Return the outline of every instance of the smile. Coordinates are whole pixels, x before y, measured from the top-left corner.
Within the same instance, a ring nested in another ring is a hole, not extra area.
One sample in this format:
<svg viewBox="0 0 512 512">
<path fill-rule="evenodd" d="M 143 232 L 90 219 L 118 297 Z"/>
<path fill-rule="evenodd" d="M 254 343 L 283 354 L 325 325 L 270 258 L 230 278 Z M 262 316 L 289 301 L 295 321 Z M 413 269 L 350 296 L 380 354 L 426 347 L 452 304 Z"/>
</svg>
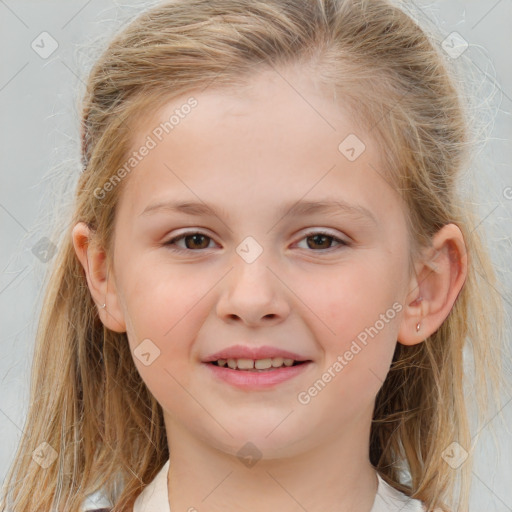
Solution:
<svg viewBox="0 0 512 512">
<path fill-rule="evenodd" d="M 207 363 L 202 363 L 211 373 L 215 379 L 239 388 L 246 390 L 256 390 L 272 388 L 279 384 L 289 380 L 303 373 L 313 364 L 312 361 L 295 361 L 291 359 L 276 358 L 274 359 L 254 360 L 242 359 L 232 359 L 215 361 Z"/>
</svg>

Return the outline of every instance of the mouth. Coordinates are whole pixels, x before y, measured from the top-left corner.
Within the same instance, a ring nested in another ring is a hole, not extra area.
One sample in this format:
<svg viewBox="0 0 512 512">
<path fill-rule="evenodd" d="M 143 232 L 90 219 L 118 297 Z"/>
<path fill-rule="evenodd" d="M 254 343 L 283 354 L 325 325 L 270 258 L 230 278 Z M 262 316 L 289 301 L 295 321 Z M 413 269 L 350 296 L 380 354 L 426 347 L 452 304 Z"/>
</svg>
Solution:
<svg viewBox="0 0 512 512">
<path fill-rule="evenodd" d="M 274 357 L 275 358 L 256 359 L 258 360 L 244 358 L 236 359 L 231 358 L 227 359 L 220 359 L 208 362 L 208 364 L 221 368 L 231 369 L 236 371 L 251 372 L 271 372 L 283 368 L 288 368 L 301 365 L 310 362 L 310 360 L 295 360 L 290 358 Z"/>
<path fill-rule="evenodd" d="M 281 385 L 298 377 L 314 367 L 313 361 L 309 360 L 302 361 L 277 357 L 257 360 L 247 359 L 221 359 L 207 362 L 203 362 L 204 367 L 208 369 L 211 375 L 215 380 L 247 392 L 253 391 L 270 391 Z"/>
</svg>

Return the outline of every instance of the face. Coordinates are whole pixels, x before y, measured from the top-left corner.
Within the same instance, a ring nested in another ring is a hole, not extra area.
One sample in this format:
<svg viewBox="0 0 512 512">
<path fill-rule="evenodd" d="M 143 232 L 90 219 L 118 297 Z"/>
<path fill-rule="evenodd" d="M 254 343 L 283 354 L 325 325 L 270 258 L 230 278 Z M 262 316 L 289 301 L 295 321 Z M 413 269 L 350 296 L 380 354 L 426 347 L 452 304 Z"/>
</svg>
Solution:
<svg viewBox="0 0 512 512">
<path fill-rule="evenodd" d="M 303 72 L 291 69 L 263 72 L 253 78 L 250 85 L 235 92 L 211 88 L 173 100 L 134 134 L 133 149 L 141 148 L 151 138 L 156 142 L 126 178 L 116 214 L 113 263 L 116 292 L 134 361 L 140 375 L 163 408 L 169 437 L 179 428 L 228 453 L 235 453 L 249 440 L 268 458 L 297 454 L 325 443 L 345 428 L 368 428 L 375 398 L 389 370 L 407 294 L 409 245 L 403 206 L 398 195 L 385 180 L 377 142 L 344 113 L 342 98 L 337 105 Z M 272 347 L 276 353 L 291 352 L 306 363 L 265 372 L 244 372 L 205 363 L 209 356 L 235 345 L 248 348 Z M 177 111 L 181 114 L 168 134 L 157 128 Z M 209 206 L 215 213 L 202 213 L 196 208 L 172 208 L 181 202 Z M 338 203 L 326 210 L 303 205 L 307 202 Z M 279 383 L 267 376 L 275 371 L 286 377 Z M 198 103 L 192 108 L 182 108 L 192 95 Z M 226 371 L 245 383 L 225 381 Z"/>
</svg>

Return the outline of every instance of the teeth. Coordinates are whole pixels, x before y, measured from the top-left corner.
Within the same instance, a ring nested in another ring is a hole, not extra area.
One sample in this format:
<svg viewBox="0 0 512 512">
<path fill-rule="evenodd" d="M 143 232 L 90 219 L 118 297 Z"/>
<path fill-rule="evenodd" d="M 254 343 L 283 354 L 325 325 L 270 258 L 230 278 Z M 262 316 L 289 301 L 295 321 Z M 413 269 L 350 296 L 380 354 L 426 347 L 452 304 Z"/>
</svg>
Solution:
<svg viewBox="0 0 512 512">
<path fill-rule="evenodd" d="M 239 369 L 244 370 L 248 370 L 254 368 L 254 361 L 250 359 L 237 359 L 236 362 Z M 231 360 L 234 361 L 236 360 Z"/>
<path fill-rule="evenodd" d="M 254 363 L 254 367 L 257 369 L 268 369 L 274 366 L 271 358 L 267 358 L 267 359 L 256 360 Z"/>
<path fill-rule="evenodd" d="M 282 357 L 278 357 L 276 358 L 272 358 L 272 366 L 275 367 L 279 367 L 283 365 L 284 360 Z"/>
<path fill-rule="evenodd" d="M 280 357 L 270 358 L 256 360 L 240 358 L 241 359 L 219 359 L 217 362 L 218 366 L 223 367 L 227 366 L 232 369 L 247 370 L 267 370 L 273 368 L 278 368 L 283 366 L 289 367 L 294 364 L 294 359 L 287 359 Z"/>
</svg>

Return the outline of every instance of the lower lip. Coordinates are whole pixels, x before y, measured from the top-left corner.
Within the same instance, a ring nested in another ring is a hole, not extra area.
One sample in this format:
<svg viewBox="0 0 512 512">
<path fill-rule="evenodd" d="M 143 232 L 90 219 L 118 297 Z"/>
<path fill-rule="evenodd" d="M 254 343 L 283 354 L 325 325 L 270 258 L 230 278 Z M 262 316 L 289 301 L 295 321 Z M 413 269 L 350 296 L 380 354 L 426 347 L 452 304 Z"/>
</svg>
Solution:
<svg viewBox="0 0 512 512">
<path fill-rule="evenodd" d="M 237 387 L 248 390 L 255 390 L 269 388 L 297 376 L 305 371 L 311 365 L 311 360 L 302 364 L 288 367 L 284 366 L 277 369 L 259 372 L 238 370 L 234 370 L 228 367 L 220 367 L 210 363 L 201 363 L 209 367 L 215 377 Z"/>
</svg>

